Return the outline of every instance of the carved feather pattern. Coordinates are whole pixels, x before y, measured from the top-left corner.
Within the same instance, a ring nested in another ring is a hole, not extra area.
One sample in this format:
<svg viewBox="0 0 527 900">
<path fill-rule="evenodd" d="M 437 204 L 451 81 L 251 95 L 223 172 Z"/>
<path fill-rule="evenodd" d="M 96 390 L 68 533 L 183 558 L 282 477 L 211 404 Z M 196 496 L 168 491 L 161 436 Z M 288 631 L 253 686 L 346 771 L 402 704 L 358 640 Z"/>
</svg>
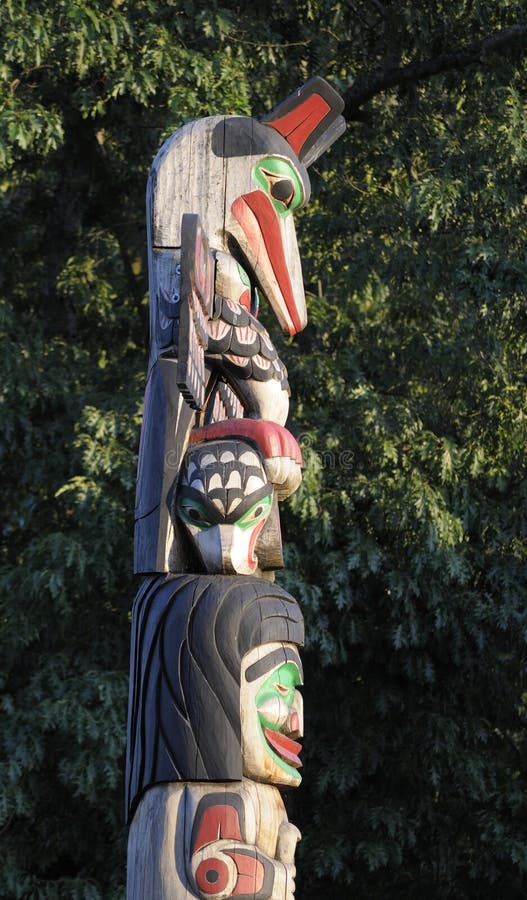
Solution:
<svg viewBox="0 0 527 900">
<path fill-rule="evenodd" d="M 230 299 L 216 295 L 213 318 L 208 322 L 208 348 L 206 356 L 208 362 L 223 366 L 237 376 L 246 379 L 251 378 L 257 381 L 268 381 L 275 378 L 284 390 L 288 390 L 287 371 L 280 359 L 264 326 L 240 304 Z"/>
</svg>

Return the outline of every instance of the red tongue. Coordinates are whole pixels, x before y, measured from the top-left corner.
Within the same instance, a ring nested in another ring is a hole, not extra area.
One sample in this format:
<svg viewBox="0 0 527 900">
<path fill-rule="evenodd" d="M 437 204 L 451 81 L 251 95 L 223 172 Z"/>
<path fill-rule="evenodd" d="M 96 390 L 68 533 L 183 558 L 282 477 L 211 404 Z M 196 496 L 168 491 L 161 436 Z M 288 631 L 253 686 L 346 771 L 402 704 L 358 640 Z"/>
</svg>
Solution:
<svg viewBox="0 0 527 900">
<path fill-rule="evenodd" d="M 264 734 L 267 741 L 280 756 L 294 767 L 298 767 L 302 765 L 298 755 L 302 748 L 301 744 L 276 731 L 264 728 Z"/>
</svg>

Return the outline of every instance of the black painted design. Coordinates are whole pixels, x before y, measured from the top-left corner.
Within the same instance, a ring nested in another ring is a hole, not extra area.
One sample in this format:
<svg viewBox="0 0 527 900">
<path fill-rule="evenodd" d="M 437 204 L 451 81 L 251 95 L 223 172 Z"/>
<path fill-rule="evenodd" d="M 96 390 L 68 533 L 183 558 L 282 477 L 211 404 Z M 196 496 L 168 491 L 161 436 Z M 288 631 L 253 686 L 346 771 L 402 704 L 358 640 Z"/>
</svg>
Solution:
<svg viewBox="0 0 527 900">
<path fill-rule="evenodd" d="M 249 894 L 236 893 L 237 900 L 271 900 L 274 882 L 274 867 L 272 861 L 266 856 L 258 851 L 256 847 L 252 848 L 241 848 L 234 845 L 223 850 L 224 853 L 249 857 L 257 860 L 264 867 L 264 878 L 262 886 L 258 892 Z"/>
<path fill-rule="evenodd" d="M 296 664 L 303 680 L 303 669 L 299 654 L 294 651 L 290 648 L 281 648 L 270 653 L 250 666 L 246 671 L 245 678 L 247 682 L 251 682 L 255 680 L 278 666 L 290 661 Z"/>
<path fill-rule="evenodd" d="M 273 641 L 284 641 L 302 645 L 304 632 L 302 616 L 297 602 L 285 591 L 266 580 L 248 576 L 170 575 L 147 578 L 137 595 L 133 612 L 127 753 L 126 800 L 127 817 L 130 822 L 143 791 L 153 784 L 172 781 L 238 781 L 242 776 L 240 717 L 240 671 L 243 655 L 255 647 Z"/>
<path fill-rule="evenodd" d="M 221 296 L 217 295 L 214 304 L 214 316 L 209 323 L 208 345 L 206 355 L 207 362 L 214 368 L 231 373 L 244 379 L 252 378 L 258 381 L 267 381 L 273 378 L 280 382 L 282 389 L 288 391 L 287 370 L 280 359 L 267 331 L 262 324 L 241 305 Z M 233 357 L 241 357 L 238 362 Z"/>
<path fill-rule="evenodd" d="M 208 809 L 217 806 L 232 806 L 237 812 L 241 836 L 242 840 L 246 841 L 245 824 L 245 807 L 242 798 L 239 794 L 232 792 L 219 793 L 215 792 L 202 797 L 198 805 L 192 826 L 191 843 L 190 845 L 193 853 L 201 848 L 196 848 L 196 842 L 203 816 Z"/>
</svg>

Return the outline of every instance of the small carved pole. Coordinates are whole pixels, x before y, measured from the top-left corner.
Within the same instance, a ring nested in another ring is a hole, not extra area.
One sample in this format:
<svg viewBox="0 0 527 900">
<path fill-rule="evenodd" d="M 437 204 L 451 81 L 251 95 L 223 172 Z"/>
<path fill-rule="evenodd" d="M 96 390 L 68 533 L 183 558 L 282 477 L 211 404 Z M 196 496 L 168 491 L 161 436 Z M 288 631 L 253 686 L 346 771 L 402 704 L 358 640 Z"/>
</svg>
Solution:
<svg viewBox="0 0 527 900">
<path fill-rule="evenodd" d="M 292 213 L 308 202 L 310 189 L 307 167 L 344 131 L 341 97 L 322 79 L 314 77 L 261 121 L 249 117 L 217 116 L 189 123 L 168 139 L 153 162 L 147 193 L 149 254 L 151 343 L 138 469 L 135 540 L 135 571 L 147 575 L 133 608 L 126 783 L 127 819 L 131 823 L 128 853 L 128 900 L 176 900 L 237 897 L 248 900 L 294 900 L 294 857 L 299 830 L 289 822 L 278 787 L 298 787 L 303 716 L 301 693 L 303 620 L 296 600 L 274 584 L 274 570 L 282 565 L 278 503 L 299 487 L 302 454 L 286 426 L 289 400 L 287 373 L 257 315 L 260 296 L 269 302 L 283 330 L 292 336 L 306 325 L 306 307 Z"/>
</svg>

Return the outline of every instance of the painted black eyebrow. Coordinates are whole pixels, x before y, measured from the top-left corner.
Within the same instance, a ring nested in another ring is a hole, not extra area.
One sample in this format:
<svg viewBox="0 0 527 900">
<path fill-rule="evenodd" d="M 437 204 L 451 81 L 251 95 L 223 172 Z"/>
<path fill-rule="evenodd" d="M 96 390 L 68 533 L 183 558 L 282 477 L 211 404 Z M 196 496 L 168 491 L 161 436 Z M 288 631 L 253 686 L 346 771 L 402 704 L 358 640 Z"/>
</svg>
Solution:
<svg viewBox="0 0 527 900">
<path fill-rule="evenodd" d="M 261 659 L 249 666 L 245 674 L 245 678 L 247 682 L 251 682 L 270 671 L 278 665 L 283 664 L 288 661 L 295 663 L 298 668 L 302 682 L 303 680 L 303 672 L 302 665 L 299 654 L 294 650 L 290 648 L 280 648 L 271 652 Z"/>
</svg>

